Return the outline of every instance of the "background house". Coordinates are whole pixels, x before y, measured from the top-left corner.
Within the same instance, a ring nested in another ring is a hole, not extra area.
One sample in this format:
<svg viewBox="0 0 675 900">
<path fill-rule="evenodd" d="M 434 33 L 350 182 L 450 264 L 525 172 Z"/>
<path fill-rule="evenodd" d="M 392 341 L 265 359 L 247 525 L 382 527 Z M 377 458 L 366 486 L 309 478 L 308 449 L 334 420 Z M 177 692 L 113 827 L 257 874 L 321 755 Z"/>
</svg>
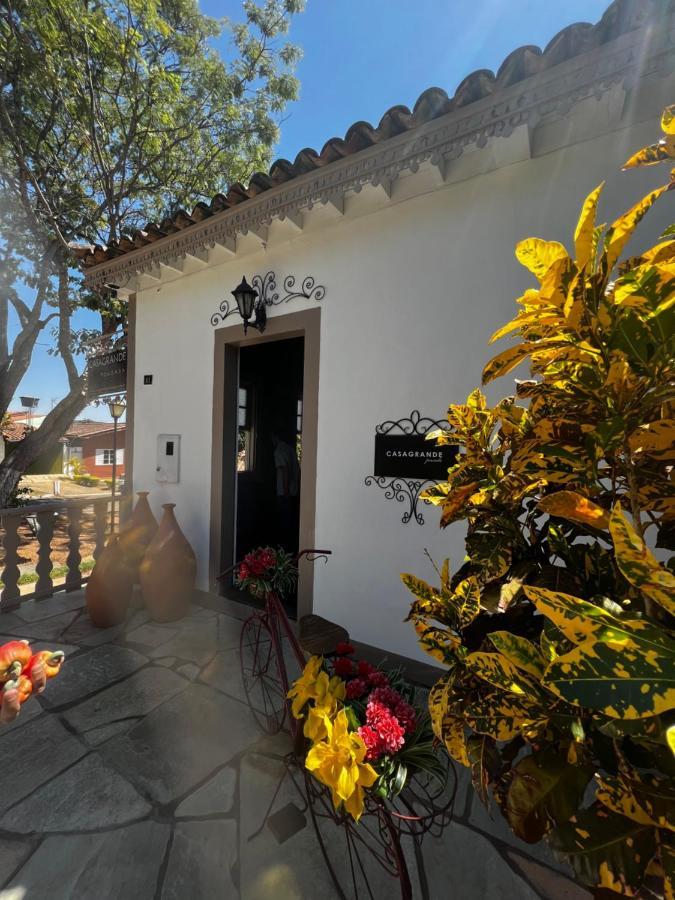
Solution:
<svg viewBox="0 0 675 900">
<path fill-rule="evenodd" d="M 63 457 L 62 472 L 68 474 L 73 461 L 81 460 L 83 472 L 101 478 L 111 478 L 113 462 L 113 423 L 104 423 L 87 420 L 74 421 L 66 433 L 62 453 Z M 124 474 L 125 440 L 125 426 L 122 422 L 117 429 L 117 475 L 121 478 Z"/>
<path fill-rule="evenodd" d="M 85 419 L 73 422 L 64 437 L 46 449 L 27 471 L 27 475 L 58 474 L 72 475 L 72 464 L 74 460 L 81 460 L 83 472 L 101 478 L 111 478 L 113 459 L 113 424 Z M 0 461 L 13 443 L 21 441 L 30 427 L 38 427 L 44 416 L 33 414 L 31 426 L 27 424 L 25 412 L 8 413 L 3 424 L 0 435 Z M 117 433 L 117 473 L 120 478 L 124 475 L 125 439 L 125 424 L 119 423 Z"/>
</svg>

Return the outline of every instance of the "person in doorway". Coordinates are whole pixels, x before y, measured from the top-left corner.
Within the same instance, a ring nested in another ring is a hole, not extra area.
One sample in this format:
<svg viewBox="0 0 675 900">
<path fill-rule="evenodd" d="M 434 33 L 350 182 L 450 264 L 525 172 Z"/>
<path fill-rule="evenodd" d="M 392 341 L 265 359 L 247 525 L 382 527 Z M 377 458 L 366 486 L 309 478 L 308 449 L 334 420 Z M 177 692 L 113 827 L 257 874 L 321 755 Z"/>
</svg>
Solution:
<svg viewBox="0 0 675 900">
<path fill-rule="evenodd" d="M 272 434 L 272 438 L 276 476 L 276 492 L 277 526 L 280 545 L 288 552 L 297 552 L 298 530 L 298 503 L 300 479 L 300 469 L 295 449 L 280 431 L 275 429 Z"/>
</svg>

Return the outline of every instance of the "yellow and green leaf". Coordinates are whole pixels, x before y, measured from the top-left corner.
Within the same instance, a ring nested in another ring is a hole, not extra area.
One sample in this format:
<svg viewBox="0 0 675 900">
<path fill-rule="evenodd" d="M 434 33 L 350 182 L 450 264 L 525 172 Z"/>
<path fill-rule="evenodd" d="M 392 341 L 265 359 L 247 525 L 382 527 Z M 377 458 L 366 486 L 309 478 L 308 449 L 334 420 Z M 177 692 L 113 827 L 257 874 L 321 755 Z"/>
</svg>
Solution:
<svg viewBox="0 0 675 900">
<path fill-rule="evenodd" d="M 621 507 L 617 504 L 612 513 L 610 521 L 610 531 L 613 540 L 617 565 L 626 579 L 646 596 L 660 605 L 672 615 L 675 615 L 675 576 L 662 566 L 658 562 L 622 512 Z"/>
<path fill-rule="evenodd" d="M 645 454 L 657 459 L 666 460 L 673 460 L 675 456 L 675 419 L 661 419 L 638 427 L 629 437 L 629 445 L 632 452 L 638 454 Z"/>
<path fill-rule="evenodd" d="M 656 652 L 652 649 L 646 650 L 637 640 L 610 640 L 606 633 L 603 640 L 591 639 L 575 647 L 549 664 L 543 677 L 543 685 L 565 701 L 573 705 L 600 711 L 611 718 L 632 720 L 657 715 L 675 708 L 675 652 Z"/>
<path fill-rule="evenodd" d="M 568 254 L 564 246 L 556 241 L 548 241 L 534 237 L 519 242 L 516 248 L 516 256 L 519 262 L 524 266 L 541 282 L 544 277 L 556 260 L 567 258 Z"/>
<path fill-rule="evenodd" d="M 508 631 L 496 631 L 489 633 L 488 637 L 499 653 L 518 668 L 538 679 L 542 677 L 547 663 L 540 650 L 531 642 L 525 638 Z"/>
<path fill-rule="evenodd" d="M 675 790 L 664 783 L 650 783 L 644 780 L 635 778 L 628 779 L 620 775 L 595 775 L 598 784 L 597 799 L 604 805 L 615 812 L 642 824 L 675 831 Z"/>
<path fill-rule="evenodd" d="M 574 491 L 558 491 L 543 498 L 539 503 L 539 507 L 542 511 L 559 518 L 563 518 L 581 525 L 587 525 L 597 529 L 607 529 L 609 525 L 609 513 L 589 499 Z"/>
<path fill-rule="evenodd" d="M 646 866 L 656 852 L 656 832 L 654 827 L 643 825 L 609 810 L 596 802 L 588 808 L 579 810 L 568 822 L 560 824 L 550 836 L 549 842 L 554 850 L 563 854 L 570 860 L 578 880 L 591 887 L 603 888 L 625 896 L 635 896 L 643 884 Z"/>
<path fill-rule="evenodd" d="M 658 198 L 667 190 L 669 186 L 662 186 L 648 194 L 628 211 L 612 223 L 607 232 L 605 240 L 605 246 L 607 269 L 611 271 L 641 220 Z"/>
<path fill-rule="evenodd" d="M 574 236 L 576 264 L 579 269 L 583 269 L 592 259 L 593 243 L 596 215 L 599 196 L 604 186 L 604 181 L 590 193 L 584 202 L 579 220 L 576 227 Z"/>
</svg>

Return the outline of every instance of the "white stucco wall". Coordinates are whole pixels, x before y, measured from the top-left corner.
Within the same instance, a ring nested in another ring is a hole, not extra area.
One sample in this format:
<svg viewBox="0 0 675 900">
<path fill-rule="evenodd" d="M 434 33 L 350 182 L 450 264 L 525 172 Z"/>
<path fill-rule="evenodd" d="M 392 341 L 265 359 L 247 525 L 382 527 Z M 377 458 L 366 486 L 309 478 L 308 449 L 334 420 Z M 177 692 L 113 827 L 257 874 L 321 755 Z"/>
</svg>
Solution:
<svg viewBox="0 0 675 900">
<path fill-rule="evenodd" d="M 163 501 L 175 501 L 178 520 L 198 554 L 200 587 L 207 588 L 214 338 L 210 317 L 242 277 L 274 270 L 279 278 L 310 275 L 326 288 L 321 317 L 316 545 L 334 550 L 330 563 L 316 567 L 315 611 L 347 626 L 354 638 L 394 651 L 420 657 L 411 627 L 403 622 L 410 600 L 398 576 L 404 570 L 434 578 L 423 549 L 440 562 L 447 554 L 455 568 L 462 562 L 464 528 L 460 523 L 441 533 L 436 510 L 424 506 L 426 525 L 401 525 L 402 505 L 385 500 L 379 488 L 364 486 L 364 477 L 372 473 L 375 426 L 386 419 L 398 419 L 419 408 L 423 415 L 442 417 L 449 402 L 460 402 L 480 381 L 482 366 L 492 353 L 486 344 L 492 332 L 516 313 L 514 299 L 533 281 L 512 255 L 515 242 L 529 235 L 561 240 L 569 245 L 583 197 L 603 179 L 608 180 L 600 207 L 603 220 L 611 220 L 668 175 L 664 168 L 622 174 L 619 167 L 629 154 L 658 134 L 657 116 L 629 128 L 619 121 L 611 132 L 584 141 L 580 120 L 545 127 L 533 136 L 534 157 L 432 190 L 431 174 L 420 173 L 398 182 L 391 200 L 371 208 L 367 189 L 346 204 L 344 217 L 319 228 L 307 217 L 304 231 L 291 240 L 275 241 L 273 226 L 268 247 L 137 294 L 134 442 L 134 489 L 149 489 L 156 512 Z M 181 434 L 181 483 L 162 486 L 155 482 L 156 439 L 159 433 Z M 654 238 L 673 218 L 673 197 L 667 194 L 641 226 L 640 245 Z M 601 131 L 611 98 L 582 114 Z M 492 400 L 512 392 L 512 378 L 507 377 L 487 391 Z M 275 316 L 307 308 L 303 300 L 269 311 Z M 143 385 L 144 374 L 153 374 L 153 385 Z M 426 187 L 427 193 L 405 199 Z M 562 149 L 547 149 L 574 140 Z"/>
</svg>

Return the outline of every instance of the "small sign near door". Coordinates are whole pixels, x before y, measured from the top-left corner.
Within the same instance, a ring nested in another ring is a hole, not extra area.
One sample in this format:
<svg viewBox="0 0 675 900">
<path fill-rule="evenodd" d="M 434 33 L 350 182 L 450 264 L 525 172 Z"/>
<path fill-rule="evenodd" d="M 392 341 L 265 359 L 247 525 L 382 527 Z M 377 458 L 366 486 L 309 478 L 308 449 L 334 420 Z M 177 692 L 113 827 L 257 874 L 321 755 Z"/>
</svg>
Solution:
<svg viewBox="0 0 675 900">
<path fill-rule="evenodd" d="M 457 456 L 458 447 L 449 445 L 438 446 L 435 442 L 426 440 L 424 435 L 375 434 L 375 453 L 374 476 L 380 476 L 430 480 L 446 480 L 448 468 L 453 465 Z"/>
</svg>

